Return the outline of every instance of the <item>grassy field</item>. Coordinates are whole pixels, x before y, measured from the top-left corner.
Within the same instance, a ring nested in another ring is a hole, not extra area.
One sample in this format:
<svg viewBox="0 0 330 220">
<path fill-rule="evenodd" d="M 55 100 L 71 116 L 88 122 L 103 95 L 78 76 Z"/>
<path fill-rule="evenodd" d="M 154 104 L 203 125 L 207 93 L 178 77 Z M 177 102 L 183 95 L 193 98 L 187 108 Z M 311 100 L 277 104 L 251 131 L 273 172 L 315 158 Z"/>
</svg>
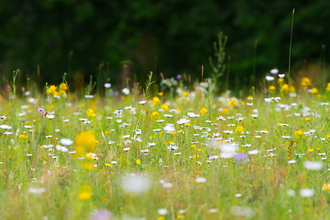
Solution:
<svg viewBox="0 0 330 220">
<path fill-rule="evenodd" d="M 105 84 L 105 97 L 90 95 L 91 85 L 86 90 L 86 96 L 80 99 L 70 92 L 70 87 L 65 81 L 60 85 L 48 85 L 45 93 L 38 93 L 27 87 L 22 91 L 22 97 L 18 96 L 14 77 L 13 84 L 3 89 L 0 102 L 0 137 L 1 143 L 0 166 L 0 219 L 91 219 L 95 220 L 118 219 L 132 220 L 137 219 L 281 219 L 330 219 L 329 194 L 330 190 L 328 148 L 330 138 L 329 115 L 330 84 L 322 88 L 314 88 L 311 80 L 307 78 L 295 79 L 301 83 L 295 88 L 286 84 L 285 76 L 272 71 L 266 76 L 267 86 L 260 92 L 252 92 L 239 100 L 228 93 L 218 97 L 212 94 L 210 81 L 189 85 L 185 79 L 168 79 L 163 81 L 159 94 L 149 95 L 148 90 L 151 83 L 149 78 L 144 91 L 126 88 L 118 92 L 113 91 L 110 84 Z"/>
</svg>

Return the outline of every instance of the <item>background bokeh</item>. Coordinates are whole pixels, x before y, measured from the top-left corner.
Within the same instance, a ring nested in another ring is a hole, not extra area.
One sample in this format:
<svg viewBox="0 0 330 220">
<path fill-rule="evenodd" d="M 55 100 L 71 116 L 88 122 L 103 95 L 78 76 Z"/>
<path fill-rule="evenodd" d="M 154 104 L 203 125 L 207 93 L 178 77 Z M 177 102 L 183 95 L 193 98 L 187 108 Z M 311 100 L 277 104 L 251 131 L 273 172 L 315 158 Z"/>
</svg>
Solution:
<svg viewBox="0 0 330 220">
<path fill-rule="evenodd" d="M 254 46 L 257 39 L 256 75 L 259 80 L 272 68 L 277 67 L 283 73 L 287 72 L 292 8 L 296 9 L 294 20 L 292 52 L 292 70 L 294 74 L 310 65 L 314 65 L 309 75 L 318 74 L 325 66 L 329 51 L 326 47 L 329 42 L 330 0 L 289 0 L 264 0 L 237 0 L 227 1 L 205 0 L 168 0 L 164 1 L 142 0 L 129 1 L 89 0 L 0 0 L 0 73 L 4 82 L 4 77 L 8 78 L 14 69 L 21 69 L 21 74 L 35 80 L 42 86 L 47 82 L 54 84 L 61 82 L 63 73 L 67 72 L 68 82 L 88 81 L 91 74 L 101 83 L 108 80 L 114 85 L 120 85 L 125 77 L 129 77 L 136 81 L 144 81 L 150 70 L 155 72 L 156 80 L 160 80 L 160 71 L 166 78 L 185 73 L 191 75 L 193 79 L 201 77 L 201 68 L 203 64 L 205 77 L 211 74 L 208 58 L 213 55 L 213 42 L 217 40 L 217 34 L 222 30 L 228 37 L 226 56 L 231 56 L 229 84 L 232 89 L 250 85 L 254 59 Z"/>
</svg>

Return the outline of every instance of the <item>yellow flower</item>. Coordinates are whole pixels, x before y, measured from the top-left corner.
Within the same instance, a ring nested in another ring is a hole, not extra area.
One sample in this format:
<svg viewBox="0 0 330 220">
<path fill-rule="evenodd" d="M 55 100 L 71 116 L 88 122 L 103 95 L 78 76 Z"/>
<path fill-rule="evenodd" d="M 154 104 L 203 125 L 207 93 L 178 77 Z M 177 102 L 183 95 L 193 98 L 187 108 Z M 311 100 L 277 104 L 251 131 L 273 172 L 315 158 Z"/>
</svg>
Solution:
<svg viewBox="0 0 330 220">
<path fill-rule="evenodd" d="M 272 85 L 270 87 L 269 85 L 269 89 L 272 93 L 273 92 L 276 90 L 276 87 Z"/>
<path fill-rule="evenodd" d="M 317 88 L 312 88 L 311 93 L 312 94 L 318 94 L 319 92 Z"/>
<path fill-rule="evenodd" d="M 156 104 L 160 103 L 160 99 L 158 97 L 154 97 L 152 101 L 153 106 L 158 105 Z"/>
<path fill-rule="evenodd" d="M 56 89 L 56 91 L 54 91 L 53 95 L 59 97 L 60 95 L 60 91 L 59 93 Z"/>
<path fill-rule="evenodd" d="M 178 86 L 181 87 L 184 85 L 181 83 L 180 82 Z"/>
<path fill-rule="evenodd" d="M 329 139 L 330 138 L 330 134 L 329 134 L 325 136 L 327 137 L 325 138 Z"/>
<path fill-rule="evenodd" d="M 221 113 L 224 114 L 228 114 L 229 110 L 226 108 L 222 110 Z"/>
<path fill-rule="evenodd" d="M 187 97 L 189 95 L 188 92 L 184 92 L 183 95 L 183 96 Z"/>
<path fill-rule="evenodd" d="M 27 140 L 28 138 L 28 136 L 24 134 L 20 134 L 19 137 L 19 139 L 23 140 Z"/>
<path fill-rule="evenodd" d="M 229 102 L 229 105 L 232 106 L 236 106 L 237 105 L 237 101 L 235 99 L 231 99 Z"/>
<path fill-rule="evenodd" d="M 278 81 L 278 83 L 281 83 L 285 80 L 283 78 L 279 78 Z"/>
<path fill-rule="evenodd" d="M 200 110 L 201 116 L 203 116 L 207 113 L 208 113 L 207 109 L 205 108 L 203 108 Z"/>
<path fill-rule="evenodd" d="M 141 164 L 141 160 L 139 159 L 137 159 L 136 162 L 136 164 L 140 165 Z"/>
<path fill-rule="evenodd" d="M 61 91 L 62 90 L 68 90 L 67 84 L 65 83 L 61 83 L 59 87 Z"/>
<path fill-rule="evenodd" d="M 280 123 L 276 124 L 281 127 L 284 126 Z"/>
<path fill-rule="evenodd" d="M 78 197 L 80 200 L 87 200 L 91 198 L 92 194 L 90 192 L 84 191 L 85 192 L 81 192 Z"/>
<path fill-rule="evenodd" d="M 298 129 L 298 130 L 294 132 L 294 136 L 298 139 L 301 137 L 304 138 L 304 132 L 302 130 Z"/>
<path fill-rule="evenodd" d="M 104 163 L 105 166 L 108 167 L 112 166 L 112 164 L 110 163 Z"/>
<path fill-rule="evenodd" d="M 55 90 L 56 92 L 57 87 L 55 85 L 51 85 L 46 91 L 47 94 L 54 94 Z"/>
<path fill-rule="evenodd" d="M 289 89 L 290 92 L 293 93 L 296 91 L 294 86 L 291 85 Z"/>
<path fill-rule="evenodd" d="M 330 92 L 330 83 L 328 83 L 326 89 L 326 90 Z"/>
<path fill-rule="evenodd" d="M 308 152 L 312 153 L 313 151 L 314 150 L 310 148 L 309 150 L 308 148 Z"/>
<path fill-rule="evenodd" d="M 152 112 L 151 117 L 153 119 L 160 119 L 160 116 L 158 112 Z"/>
<path fill-rule="evenodd" d="M 311 120 L 311 117 L 306 117 L 305 120 L 307 121 Z"/>
<path fill-rule="evenodd" d="M 310 78 L 304 77 L 303 76 L 301 83 L 302 86 L 310 86 L 311 84 L 311 83 L 309 79 Z"/>
<path fill-rule="evenodd" d="M 288 84 L 284 84 L 281 88 L 281 92 L 288 92 L 289 90 L 289 85 Z"/>
<path fill-rule="evenodd" d="M 178 214 L 177 217 L 177 219 L 185 219 L 185 216 L 180 214 Z"/>
<path fill-rule="evenodd" d="M 94 112 L 94 110 L 90 108 L 90 110 L 89 108 L 86 112 L 88 117 L 95 117 L 96 115 Z"/>
<path fill-rule="evenodd" d="M 242 133 L 244 130 L 243 126 L 240 125 L 236 127 L 235 132 L 235 133 L 240 132 L 238 133 Z"/>
<path fill-rule="evenodd" d="M 181 111 L 180 107 L 175 108 L 177 109 L 178 113 L 181 113 Z"/>
<path fill-rule="evenodd" d="M 330 190 L 330 184 L 329 183 L 325 183 L 324 185 L 323 183 L 322 190 L 322 191 L 326 191 L 326 192 Z"/>
<path fill-rule="evenodd" d="M 192 148 L 196 147 L 194 146 L 196 145 L 191 145 Z"/>
<path fill-rule="evenodd" d="M 83 166 L 84 169 L 92 171 L 95 170 L 95 167 L 93 163 L 84 163 Z"/>
<path fill-rule="evenodd" d="M 82 187 L 81 192 L 78 197 L 80 201 L 81 200 L 87 200 L 91 198 L 92 194 L 90 187 L 86 186 L 83 186 L 85 187 Z"/>
<path fill-rule="evenodd" d="M 169 110 L 169 108 L 166 104 L 162 104 L 164 105 L 161 105 L 161 110 L 162 108 L 165 112 Z"/>
<path fill-rule="evenodd" d="M 37 122 L 36 121 L 36 119 L 33 119 L 33 123 Z"/>
<path fill-rule="evenodd" d="M 187 126 L 190 126 L 190 123 L 186 123 L 183 125 Z"/>
<path fill-rule="evenodd" d="M 78 135 L 77 135 L 75 140 L 76 142 L 76 146 L 80 146 L 81 147 L 85 146 L 86 147 L 91 151 L 96 147 L 97 143 L 96 139 L 95 141 L 95 135 L 91 132 L 93 131 L 86 131 L 88 132 L 83 132 Z"/>
<path fill-rule="evenodd" d="M 163 96 L 163 92 L 159 92 L 158 94 L 159 96 Z"/>
</svg>

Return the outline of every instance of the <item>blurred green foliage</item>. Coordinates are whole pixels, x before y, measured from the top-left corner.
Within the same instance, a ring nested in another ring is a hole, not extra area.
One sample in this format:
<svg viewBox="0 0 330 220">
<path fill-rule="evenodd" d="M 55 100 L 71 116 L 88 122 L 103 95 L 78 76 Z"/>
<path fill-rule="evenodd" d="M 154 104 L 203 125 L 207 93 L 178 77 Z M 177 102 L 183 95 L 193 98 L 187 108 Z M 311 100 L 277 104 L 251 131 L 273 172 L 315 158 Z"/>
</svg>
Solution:
<svg viewBox="0 0 330 220">
<path fill-rule="evenodd" d="M 302 68 L 305 59 L 308 63 L 319 62 L 329 56 L 329 50 L 321 50 L 322 45 L 329 43 L 330 0 L 289 1 L 285 0 L 237 0 L 227 1 L 205 0 L 170 0 L 164 1 L 142 0 L 129 1 L 89 0 L 0 0 L 0 72 L 2 76 L 12 74 L 12 70 L 20 68 L 22 73 L 33 79 L 37 78 L 37 65 L 40 65 L 41 78 L 37 80 L 42 84 L 46 82 L 57 83 L 61 81 L 61 76 L 64 72 L 68 73 L 67 79 L 72 82 L 76 73 L 83 74 L 86 82 L 90 75 L 103 77 L 97 82 L 103 82 L 110 77 L 112 85 L 125 80 L 119 76 L 125 72 L 122 64 L 126 62 L 130 67 L 126 76 L 134 76 L 135 80 L 145 80 L 149 71 L 153 71 L 158 81 L 160 72 L 169 77 L 184 73 L 190 74 L 192 78 L 201 77 L 201 66 L 204 65 L 204 76 L 211 76 L 212 72 L 208 58 L 214 55 L 213 42 L 217 40 L 217 34 L 222 30 L 228 37 L 225 56 L 231 56 L 230 71 L 230 84 L 232 89 L 251 83 L 254 55 L 254 43 L 258 40 L 256 63 L 256 76 L 260 78 L 271 68 L 278 67 L 281 73 L 287 72 L 291 17 L 292 9 L 296 8 L 293 33 L 292 58 L 294 72 Z"/>
</svg>

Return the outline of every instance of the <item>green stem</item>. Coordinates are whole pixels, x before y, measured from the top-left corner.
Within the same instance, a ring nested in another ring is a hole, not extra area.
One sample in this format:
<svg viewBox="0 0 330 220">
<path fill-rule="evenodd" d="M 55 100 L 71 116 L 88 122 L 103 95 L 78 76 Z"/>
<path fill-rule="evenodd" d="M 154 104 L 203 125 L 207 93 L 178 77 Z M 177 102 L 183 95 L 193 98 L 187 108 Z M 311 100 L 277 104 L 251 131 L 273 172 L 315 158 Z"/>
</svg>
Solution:
<svg viewBox="0 0 330 220">
<path fill-rule="evenodd" d="M 293 27 L 294 16 L 295 10 L 294 8 L 292 12 L 291 28 L 290 40 L 289 53 L 289 61 L 288 76 L 288 83 L 290 87 L 291 84 L 290 76 L 291 70 L 291 57 L 292 43 Z"/>
</svg>

